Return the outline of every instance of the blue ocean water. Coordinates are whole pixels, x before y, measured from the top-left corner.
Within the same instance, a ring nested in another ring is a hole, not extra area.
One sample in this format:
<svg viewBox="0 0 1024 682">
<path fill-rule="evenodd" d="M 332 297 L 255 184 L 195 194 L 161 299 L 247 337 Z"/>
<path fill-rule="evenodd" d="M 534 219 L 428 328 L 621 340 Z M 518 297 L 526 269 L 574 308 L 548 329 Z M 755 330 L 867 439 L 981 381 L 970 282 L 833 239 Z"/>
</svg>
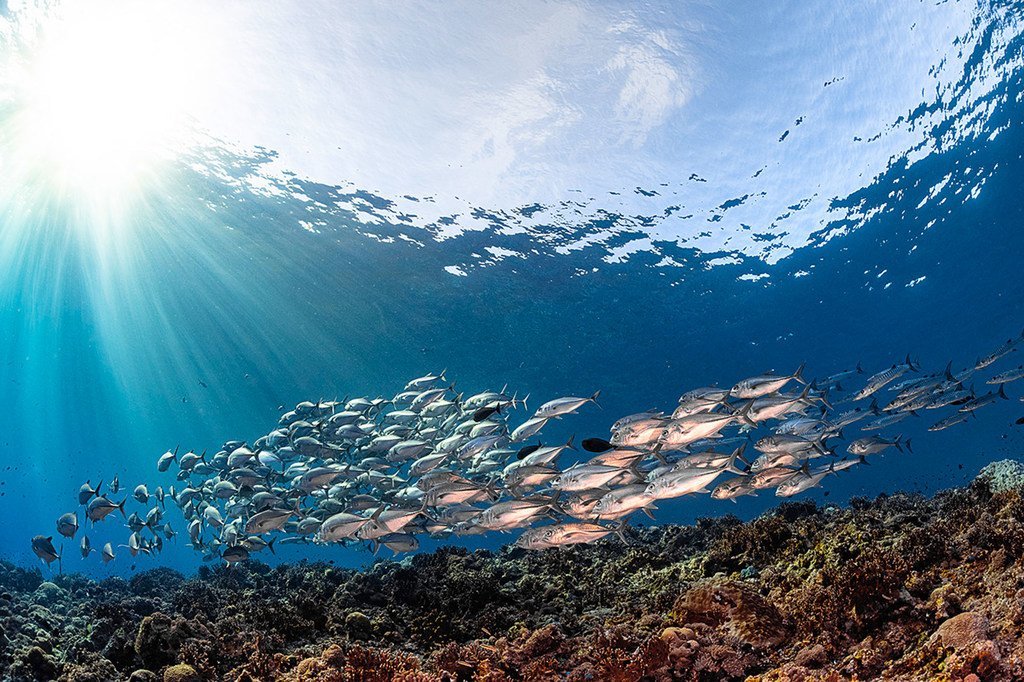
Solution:
<svg viewBox="0 0 1024 682">
<path fill-rule="evenodd" d="M 697 247 L 644 226 L 662 225 L 664 214 L 645 216 L 605 207 L 601 197 L 583 202 L 577 215 L 516 229 L 533 211 L 548 212 L 548 202 L 507 210 L 480 206 L 449 221 L 482 220 L 488 227 L 436 239 L 446 220 L 424 227 L 394 208 L 397 197 L 293 176 L 278 177 L 271 192 L 242 182 L 275 160 L 272 151 L 206 147 L 166 161 L 122 199 L 131 209 L 102 219 L 112 224 L 99 238 L 80 223 L 100 220 L 72 198 L 40 192 L 40 178 L 2 195 L 0 298 L 0 514 L 0 557 L 28 565 L 38 563 L 28 544 L 33 534 L 52 534 L 57 515 L 74 509 L 79 485 L 119 476 L 123 486 L 174 482 L 155 471 L 155 458 L 170 447 L 213 451 L 228 438 L 252 439 L 271 429 L 280 413 L 298 401 L 396 394 L 410 378 L 443 368 L 467 393 L 506 385 L 536 401 L 601 391 L 602 403 L 545 431 L 545 441 L 601 436 L 617 417 L 650 408 L 670 409 L 686 388 L 736 380 L 771 369 L 787 373 L 806 361 L 809 375 L 822 376 L 861 364 L 870 374 L 911 355 L 930 369 L 969 365 L 1024 329 L 1022 158 L 1021 7 L 1014 3 L 969 3 L 973 19 L 951 49 L 966 52 L 956 77 L 921 91 L 919 105 L 891 122 L 891 129 L 913 130 L 922 137 L 847 194 L 824 200 L 848 215 L 803 227 L 810 235 L 794 248 L 764 259 L 742 249 Z M 1010 384 L 1010 396 L 958 428 L 928 434 L 928 418 L 910 419 L 891 430 L 914 438 L 914 453 L 890 453 L 804 495 L 821 503 L 843 503 L 853 496 L 900 491 L 932 492 L 969 481 L 988 461 L 1022 454 L 1022 389 Z M 778 503 L 764 494 L 732 504 L 694 496 L 659 505 L 657 523 L 684 523 L 729 512 L 749 518 Z M 71 542 L 65 567 L 101 576 L 159 564 L 192 571 L 199 560 L 180 536 L 156 558 L 122 556 L 109 566 L 78 560 Z M 261 560 L 290 561 L 313 556 L 355 566 L 373 559 L 366 549 L 283 547 Z M 733 226 L 768 244 L 789 234 L 791 223 Z M 119 518 L 88 531 L 94 547 L 127 537 Z M 695 234 L 731 220 L 729 211 L 748 199 L 738 195 L 708 216 Z M 678 212 L 686 212 L 688 166 L 663 179 L 678 186 Z M 497 547 L 510 536 L 449 540 L 472 547 Z M 811 100 L 800 109 L 809 118 L 829 116 Z M 801 134 L 797 129 L 770 132 L 782 145 Z M 643 193 L 665 193 L 658 184 L 636 188 Z M 879 70 L 900 67 L 876 57 Z M 629 258 L 608 257 L 625 246 Z M 949 55 L 936 49 L 936 66 Z M 797 190 L 810 198 L 814 184 Z"/>
</svg>

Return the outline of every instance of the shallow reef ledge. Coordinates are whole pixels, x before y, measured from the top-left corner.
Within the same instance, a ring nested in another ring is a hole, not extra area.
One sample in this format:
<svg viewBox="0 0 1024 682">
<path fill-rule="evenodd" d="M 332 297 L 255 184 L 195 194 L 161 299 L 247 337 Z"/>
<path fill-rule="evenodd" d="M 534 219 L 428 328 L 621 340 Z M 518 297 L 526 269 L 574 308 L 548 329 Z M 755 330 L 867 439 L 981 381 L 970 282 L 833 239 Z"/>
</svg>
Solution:
<svg viewBox="0 0 1024 682">
<path fill-rule="evenodd" d="M 319 563 L 202 568 L 193 578 L 160 568 L 100 582 L 70 574 L 46 581 L 40 571 L 0 564 L 0 680 L 195 682 L 201 680 L 379 681 L 476 680 L 727 680 L 788 681 L 876 679 L 982 681 L 1024 678 L 1024 464 L 1008 460 L 988 465 L 969 486 L 928 497 L 904 494 L 852 500 L 847 508 L 792 501 L 746 524 L 731 516 L 701 520 L 695 525 L 635 529 L 630 546 L 616 541 L 536 553 L 508 547 L 496 553 L 449 548 L 396 561 L 381 560 L 362 572 Z"/>
</svg>

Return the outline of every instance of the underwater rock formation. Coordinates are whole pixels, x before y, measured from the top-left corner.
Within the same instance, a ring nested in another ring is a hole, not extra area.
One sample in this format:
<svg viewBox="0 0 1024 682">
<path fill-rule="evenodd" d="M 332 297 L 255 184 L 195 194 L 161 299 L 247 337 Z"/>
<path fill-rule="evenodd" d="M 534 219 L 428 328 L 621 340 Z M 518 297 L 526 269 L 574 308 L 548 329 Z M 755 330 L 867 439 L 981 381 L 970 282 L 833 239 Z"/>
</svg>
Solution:
<svg viewBox="0 0 1024 682">
<path fill-rule="evenodd" d="M 847 508 L 794 501 L 746 524 L 732 517 L 701 520 L 693 527 L 669 526 L 636 529 L 631 545 L 614 541 L 536 553 L 510 547 L 495 553 L 448 548 L 395 561 L 380 560 L 367 570 L 347 570 L 320 563 L 202 568 L 190 579 L 164 568 L 97 582 L 70 574 L 45 580 L 41 572 L 0 563 L 0 679 L 73 681 L 114 680 L 190 682 L 196 680 L 384 681 L 473 680 L 755 680 L 763 682 L 870 679 L 987 681 L 1024 678 L 1024 491 L 1011 463 L 988 468 L 970 486 L 926 497 L 902 494 L 852 500 Z"/>
</svg>

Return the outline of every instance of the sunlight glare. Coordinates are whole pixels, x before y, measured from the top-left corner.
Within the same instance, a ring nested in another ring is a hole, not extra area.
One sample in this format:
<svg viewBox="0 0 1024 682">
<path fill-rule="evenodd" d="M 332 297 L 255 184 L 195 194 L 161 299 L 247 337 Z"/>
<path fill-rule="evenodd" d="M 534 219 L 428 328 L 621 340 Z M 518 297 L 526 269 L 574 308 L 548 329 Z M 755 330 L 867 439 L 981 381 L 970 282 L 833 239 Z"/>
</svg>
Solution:
<svg viewBox="0 0 1024 682">
<path fill-rule="evenodd" d="M 160 3 L 110 2 L 74 3 L 42 29 L 41 41 L 29 61 L 24 116 L 21 135 L 34 164 L 42 166 L 49 177 L 63 186 L 91 189 L 110 188 L 123 189 L 125 184 L 180 145 L 186 130 L 188 105 L 195 96 L 201 70 L 200 41 L 194 27 L 187 25 Z"/>
</svg>

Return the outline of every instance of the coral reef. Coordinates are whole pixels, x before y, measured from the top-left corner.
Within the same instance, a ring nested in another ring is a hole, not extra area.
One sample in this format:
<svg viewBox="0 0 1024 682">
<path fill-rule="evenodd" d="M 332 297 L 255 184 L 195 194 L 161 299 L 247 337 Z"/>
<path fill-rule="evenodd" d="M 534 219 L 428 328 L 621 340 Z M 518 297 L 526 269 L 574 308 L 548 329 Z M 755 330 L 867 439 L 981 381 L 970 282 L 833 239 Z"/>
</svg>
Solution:
<svg viewBox="0 0 1024 682">
<path fill-rule="evenodd" d="M 269 566 L 255 562 L 226 569 L 204 567 L 190 579 L 165 569 L 96 582 L 72 574 L 45 580 L 40 572 L 0 563 L 0 679 L 83 681 L 350 681 L 677 680 L 828 681 L 877 679 L 970 681 L 1024 679 L 1024 466 L 1002 463 L 989 467 L 969 486 L 927 498 L 902 494 L 855 500 L 846 508 L 794 501 L 746 524 L 730 517 L 702 520 L 692 527 L 667 526 L 635 529 L 629 546 L 617 541 L 535 553 L 509 547 L 495 553 L 449 548 L 355 571 L 314 563 Z"/>
</svg>

